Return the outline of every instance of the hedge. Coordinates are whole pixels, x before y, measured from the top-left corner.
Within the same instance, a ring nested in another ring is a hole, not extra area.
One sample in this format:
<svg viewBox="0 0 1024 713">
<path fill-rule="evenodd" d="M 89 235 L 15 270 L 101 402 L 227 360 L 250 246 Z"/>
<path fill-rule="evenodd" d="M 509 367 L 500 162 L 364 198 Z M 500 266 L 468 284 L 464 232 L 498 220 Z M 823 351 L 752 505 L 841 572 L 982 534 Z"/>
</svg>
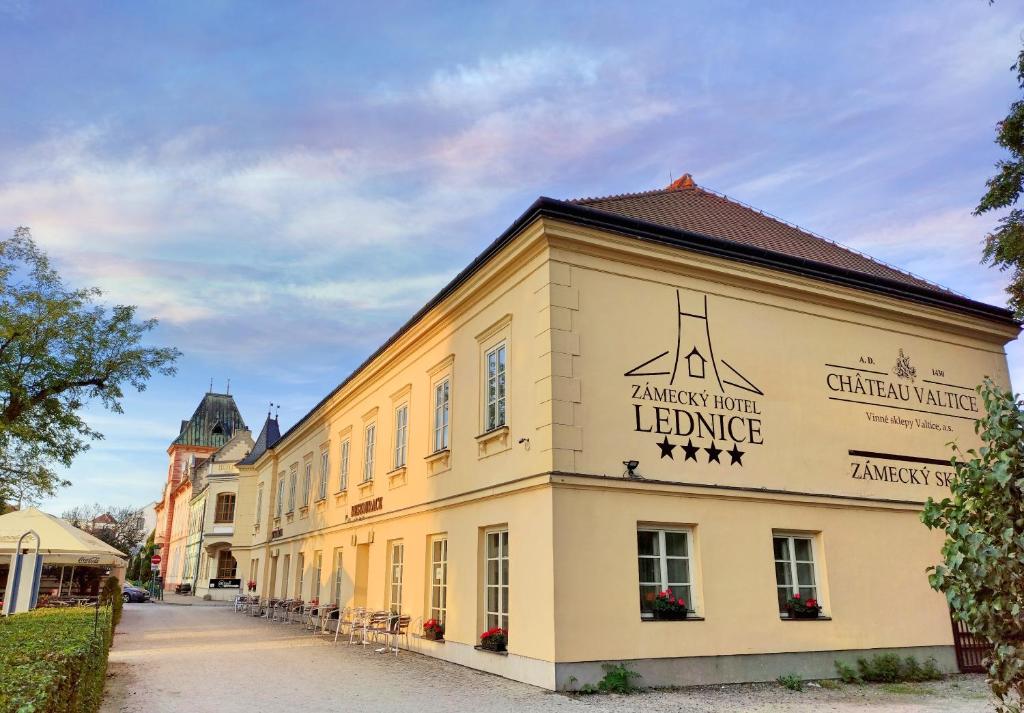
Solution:
<svg viewBox="0 0 1024 713">
<path fill-rule="evenodd" d="M 99 621 L 95 622 L 97 612 L 94 607 L 40 609 L 0 619 L 0 713 L 96 713 L 102 700 L 109 648 L 112 640 L 111 609 L 103 606 L 98 611 Z"/>
</svg>

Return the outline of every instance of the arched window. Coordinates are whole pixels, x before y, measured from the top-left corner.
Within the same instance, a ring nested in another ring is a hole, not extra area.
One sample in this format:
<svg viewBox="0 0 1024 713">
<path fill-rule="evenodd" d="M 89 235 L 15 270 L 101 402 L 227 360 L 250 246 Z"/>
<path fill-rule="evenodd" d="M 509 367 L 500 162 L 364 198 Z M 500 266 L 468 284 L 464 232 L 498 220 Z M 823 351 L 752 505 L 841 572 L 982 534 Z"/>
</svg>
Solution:
<svg viewBox="0 0 1024 713">
<path fill-rule="evenodd" d="M 234 493 L 219 493 L 216 501 L 215 520 L 216 523 L 232 523 L 234 518 L 235 502 L 236 497 Z"/>
</svg>

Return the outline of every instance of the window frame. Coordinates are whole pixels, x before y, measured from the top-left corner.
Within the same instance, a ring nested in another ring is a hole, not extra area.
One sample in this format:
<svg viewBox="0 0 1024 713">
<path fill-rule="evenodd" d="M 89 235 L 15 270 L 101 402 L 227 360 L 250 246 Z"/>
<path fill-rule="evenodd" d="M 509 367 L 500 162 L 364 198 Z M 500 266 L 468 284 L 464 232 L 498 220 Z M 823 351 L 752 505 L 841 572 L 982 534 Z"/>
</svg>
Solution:
<svg viewBox="0 0 1024 713">
<path fill-rule="evenodd" d="M 236 560 L 233 556 L 230 549 L 221 549 L 218 553 L 216 568 L 216 579 L 232 579 L 236 578 L 238 565 Z M 225 555 L 234 563 L 228 574 L 224 574 L 223 561 Z"/>
<path fill-rule="evenodd" d="M 291 514 L 295 512 L 296 498 L 297 480 L 298 476 L 297 467 L 293 466 L 289 473 L 288 502 L 288 508 L 285 514 Z"/>
<path fill-rule="evenodd" d="M 451 378 L 446 375 L 434 383 L 432 444 L 432 453 L 438 453 L 450 449 L 451 399 Z"/>
<path fill-rule="evenodd" d="M 351 438 L 344 438 L 340 444 L 339 469 L 339 492 L 345 492 L 348 487 L 349 471 L 350 467 L 351 445 Z"/>
<path fill-rule="evenodd" d="M 509 605 L 510 585 L 509 531 L 507 527 L 489 528 L 484 531 L 484 566 L 483 571 L 484 599 L 483 604 L 485 628 L 490 629 L 497 626 L 509 632 L 510 609 Z M 498 556 L 493 558 L 489 556 L 489 541 L 491 537 L 497 537 L 498 547 Z M 497 608 L 492 612 L 489 604 L 489 593 L 492 588 L 497 590 Z M 496 584 L 490 584 L 490 569 L 492 562 L 495 563 L 497 578 Z M 506 566 L 501 566 L 504 561 Z"/>
<path fill-rule="evenodd" d="M 509 358 L 508 339 L 504 338 L 497 341 L 485 350 L 483 367 L 484 375 L 484 396 L 483 400 L 484 434 L 508 426 L 508 366 Z M 490 365 L 492 355 L 494 355 L 496 366 L 494 376 L 491 376 Z M 493 379 L 494 385 L 494 400 L 491 399 L 491 385 Z M 491 418 L 491 408 L 494 404 L 494 419 Z M 498 359 L 498 354 L 502 354 L 502 361 Z M 499 405 L 502 417 L 498 417 Z"/>
<path fill-rule="evenodd" d="M 235 510 L 237 499 L 236 494 L 232 492 L 222 492 L 217 494 L 215 502 L 214 524 L 231 524 L 234 522 Z M 229 510 L 230 517 L 226 517 L 222 514 L 222 510 Z M 222 506 L 222 502 L 226 502 L 230 497 L 230 508 L 226 505 Z"/>
<path fill-rule="evenodd" d="M 388 609 L 391 613 L 401 615 L 404 584 L 404 563 L 405 546 L 403 540 L 394 540 L 389 542 L 388 551 Z"/>
<path fill-rule="evenodd" d="M 302 498 L 301 507 L 306 509 L 309 505 L 312 486 L 312 460 L 310 459 L 304 463 L 302 487 Z"/>
<path fill-rule="evenodd" d="M 296 567 L 296 585 L 295 594 L 293 598 L 305 601 L 303 597 L 304 579 L 304 569 L 305 561 L 304 552 L 300 552 L 297 554 Z"/>
<path fill-rule="evenodd" d="M 700 598 L 697 585 L 694 528 L 690 526 L 665 526 L 638 524 L 636 528 L 637 535 L 643 532 L 658 534 L 658 555 L 641 555 L 637 542 L 637 587 L 655 586 L 659 593 L 670 587 L 686 587 L 689 591 L 688 597 L 684 598 L 687 604 L 687 618 L 695 618 L 700 616 Z M 669 582 L 668 563 L 670 559 L 685 560 L 688 576 L 688 582 Z M 666 534 L 685 534 L 686 550 L 685 556 L 669 555 L 667 551 Z M 657 558 L 659 582 L 641 581 L 640 560 Z M 644 611 L 641 598 L 640 605 L 641 620 L 653 620 L 653 613 Z"/>
<path fill-rule="evenodd" d="M 343 548 L 339 547 L 334 550 L 334 575 L 332 587 L 332 592 L 334 596 L 334 603 L 340 608 L 342 607 L 341 594 L 342 588 L 344 581 L 343 556 Z"/>
<path fill-rule="evenodd" d="M 279 475 L 277 493 L 276 518 L 280 519 L 282 517 L 283 513 L 285 494 L 285 473 L 283 470 Z"/>
<path fill-rule="evenodd" d="M 374 478 L 376 435 L 376 421 L 366 424 L 364 431 L 364 449 L 363 478 L 362 483 L 372 482 Z"/>
<path fill-rule="evenodd" d="M 446 534 L 432 536 L 428 542 L 429 553 L 428 592 L 428 600 L 427 605 L 428 619 L 435 619 L 445 626 L 447 615 L 447 594 L 448 554 L 448 538 Z M 440 559 L 438 559 L 435 550 L 435 545 L 440 545 Z M 438 567 L 441 571 L 441 577 L 437 577 Z"/>
<path fill-rule="evenodd" d="M 257 490 L 257 496 L 254 523 L 257 527 L 261 524 L 261 514 L 263 501 L 264 483 L 259 483 Z"/>
<path fill-rule="evenodd" d="M 321 450 L 320 469 L 318 484 L 318 494 L 317 501 L 326 499 L 327 495 L 329 475 L 329 448 L 326 447 Z"/>
<path fill-rule="evenodd" d="M 396 470 L 407 466 L 408 456 L 408 440 L 409 406 L 408 402 L 403 402 L 396 407 L 394 413 L 394 438 L 393 461 L 393 469 Z"/>
<path fill-rule="evenodd" d="M 818 544 L 819 533 L 796 532 L 790 531 L 772 531 L 772 556 L 773 564 L 784 564 L 788 565 L 793 584 L 790 589 L 790 595 L 798 592 L 802 589 L 811 589 L 814 593 L 813 597 L 821 608 L 819 617 L 827 617 L 824 599 L 822 595 L 822 586 L 819 567 L 820 555 Z M 811 562 L 797 559 L 794 544 L 796 540 L 803 540 L 809 543 Z M 775 543 L 776 539 L 783 539 L 787 541 L 787 549 L 791 556 L 791 561 L 781 561 L 775 558 Z M 799 581 L 799 564 L 810 564 L 814 582 L 811 586 L 801 585 Z M 786 619 L 790 618 L 789 612 L 785 610 L 781 602 L 777 602 L 779 607 L 779 616 Z M 778 582 L 778 573 L 776 568 L 776 599 L 780 590 L 787 586 Z"/>
<path fill-rule="evenodd" d="M 321 549 L 313 553 L 314 570 L 315 574 L 313 581 L 313 587 L 311 590 L 311 600 L 314 598 L 319 599 L 322 582 L 323 552 Z"/>
</svg>

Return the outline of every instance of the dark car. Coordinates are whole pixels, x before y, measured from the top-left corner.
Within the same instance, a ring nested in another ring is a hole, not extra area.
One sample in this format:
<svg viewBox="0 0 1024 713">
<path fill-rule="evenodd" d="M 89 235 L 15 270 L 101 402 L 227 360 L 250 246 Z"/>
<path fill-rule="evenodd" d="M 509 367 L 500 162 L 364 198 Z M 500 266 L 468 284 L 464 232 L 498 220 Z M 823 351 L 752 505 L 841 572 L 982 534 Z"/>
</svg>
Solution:
<svg viewBox="0 0 1024 713">
<path fill-rule="evenodd" d="M 133 602 L 145 602 L 149 600 L 151 596 L 150 592 L 145 589 L 126 583 L 122 587 L 122 595 L 124 603 Z"/>
</svg>

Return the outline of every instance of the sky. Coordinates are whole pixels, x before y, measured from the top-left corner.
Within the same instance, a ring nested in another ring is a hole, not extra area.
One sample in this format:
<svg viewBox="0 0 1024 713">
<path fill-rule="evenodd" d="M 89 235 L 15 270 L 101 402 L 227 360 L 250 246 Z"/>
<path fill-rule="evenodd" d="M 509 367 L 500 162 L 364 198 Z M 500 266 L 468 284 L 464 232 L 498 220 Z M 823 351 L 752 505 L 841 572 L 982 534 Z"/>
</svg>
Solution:
<svg viewBox="0 0 1024 713">
<path fill-rule="evenodd" d="M 807 3 L 803 1 L 412 3 L 178 1 L 174 3 L 0 0 L 0 234 L 27 225 L 70 284 L 99 286 L 108 304 L 136 304 L 140 315 L 161 320 L 150 341 L 183 350 L 178 373 L 126 398 L 124 415 L 91 408 L 87 420 L 105 435 L 65 475 L 74 483 L 42 506 L 53 513 L 77 504 L 141 505 L 159 498 L 167 467 L 166 449 L 212 382 L 218 392 L 229 386 L 250 428 L 258 431 L 271 401 L 280 405 L 281 426 L 291 426 L 541 195 L 572 198 L 661 188 L 687 171 L 701 184 L 976 299 L 1004 306 L 1005 274 L 979 264 L 981 239 L 997 218 L 970 215 L 1001 152 L 993 141 L 996 123 L 1020 94 L 1010 67 L 1022 43 L 1024 7 L 1013 1 Z M 1008 347 L 1014 385 L 1024 384 L 1024 349 Z"/>
</svg>

